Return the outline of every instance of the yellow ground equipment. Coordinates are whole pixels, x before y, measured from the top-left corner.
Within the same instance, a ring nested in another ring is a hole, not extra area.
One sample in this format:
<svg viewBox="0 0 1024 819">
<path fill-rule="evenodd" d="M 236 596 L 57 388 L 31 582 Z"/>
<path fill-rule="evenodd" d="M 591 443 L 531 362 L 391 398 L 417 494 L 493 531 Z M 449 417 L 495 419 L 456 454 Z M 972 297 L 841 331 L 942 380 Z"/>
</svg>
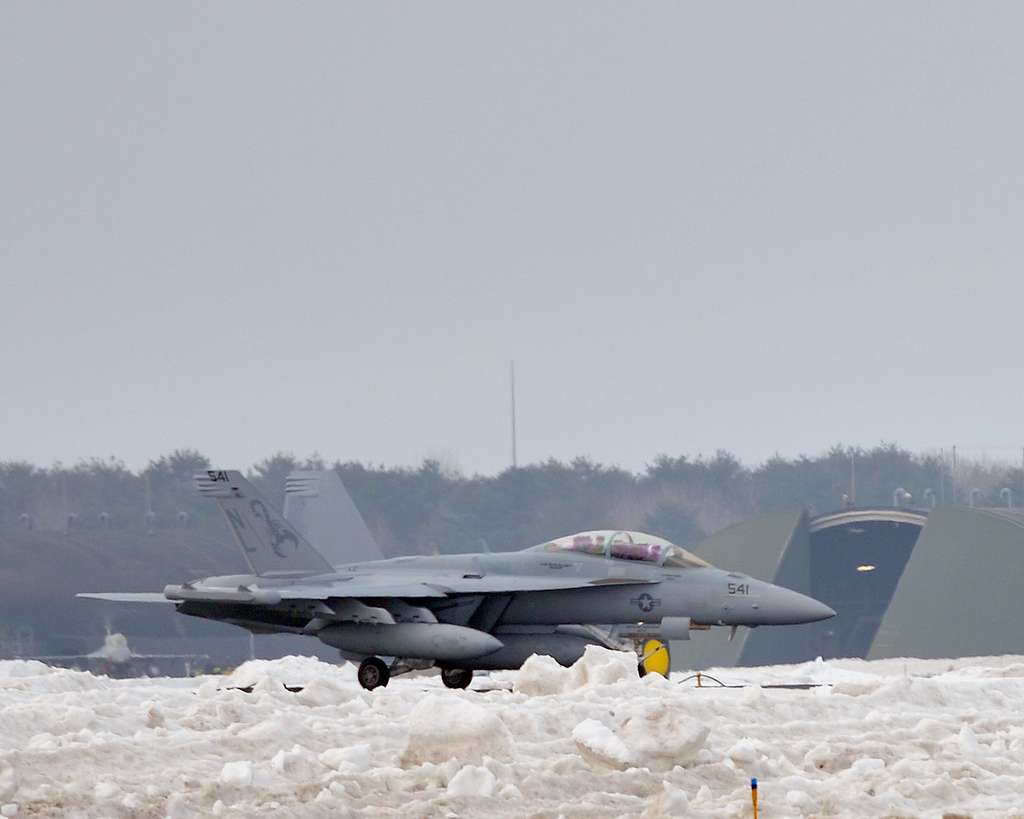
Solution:
<svg viewBox="0 0 1024 819">
<path fill-rule="evenodd" d="M 668 678 L 670 666 L 670 652 L 667 644 L 659 640 L 651 638 L 645 641 L 640 654 L 639 671 L 642 676 L 648 673 L 657 673 Z"/>
</svg>

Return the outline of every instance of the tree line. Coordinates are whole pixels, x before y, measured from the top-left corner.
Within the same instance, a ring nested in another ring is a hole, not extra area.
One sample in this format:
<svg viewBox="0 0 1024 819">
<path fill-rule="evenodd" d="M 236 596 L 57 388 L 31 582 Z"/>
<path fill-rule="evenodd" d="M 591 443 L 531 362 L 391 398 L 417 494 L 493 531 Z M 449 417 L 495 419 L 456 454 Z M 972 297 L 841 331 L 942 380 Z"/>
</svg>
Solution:
<svg viewBox="0 0 1024 819">
<path fill-rule="evenodd" d="M 488 475 L 466 476 L 430 459 L 415 467 L 386 467 L 354 462 L 336 462 L 329 466 L 338 472 L 386 554 L 514 550 L 571 532 L 591 528 L 639 529 L 656 533 L 682 545 L 692 545 L 710 533 L 755 514 L 800 507 L 817 514 L 854 503 L 858 506 L 925 506 L 972 502 L 982 507 L 1024 502 L 1024 474 L 1020 467 L 982 462 L 953 463 L 937 454 L 915 454 L 892 443 L 868 449 L 836 446 L 816 456 L 776 457 L 749 467 L 725 450 L 698 457 L 660 455 L 637 473 L 582 457 L 566 462 L 553 459 Z M 183 449 L 155 459 L 137 473 L 116 459 L 84 461 L 68 468 L 60 463 L 46 469 L 24 462 L 0 461 L 0 526 L 50 530 L 107 527 L 147 531 L 174 527 L 218 529 L 223 526 L 216 505 L 193 492 L 192 475 L 209 467 L 209 460 L 198 451 Z M 322 469 L 328 466 L 318 457 L 302 459 L 280 452 L 257 463 L 247 475 L 267 498 L 281 506 L 286 474 L 296 469 Z"/>
</svg>

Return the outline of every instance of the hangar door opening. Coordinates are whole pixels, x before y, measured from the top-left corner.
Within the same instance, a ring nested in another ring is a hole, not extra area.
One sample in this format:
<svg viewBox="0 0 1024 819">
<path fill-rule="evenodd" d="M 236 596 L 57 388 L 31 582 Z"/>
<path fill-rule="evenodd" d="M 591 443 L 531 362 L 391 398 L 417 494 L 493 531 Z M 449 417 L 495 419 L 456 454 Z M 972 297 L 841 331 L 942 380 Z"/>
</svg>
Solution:
<svg viewBox="0 0 1024 819">
<path fill-rule="evenodd" d="M 848 510 L 811 521 L 809 528 L 810 540 L 810 595 L 834 608 L 836 617 L 815 625 L 811 648 L 814 653 L 826 658 L 867 656 L 886 610 L 926 521 L 926 514 L 904 510 Z"/>
</svg>

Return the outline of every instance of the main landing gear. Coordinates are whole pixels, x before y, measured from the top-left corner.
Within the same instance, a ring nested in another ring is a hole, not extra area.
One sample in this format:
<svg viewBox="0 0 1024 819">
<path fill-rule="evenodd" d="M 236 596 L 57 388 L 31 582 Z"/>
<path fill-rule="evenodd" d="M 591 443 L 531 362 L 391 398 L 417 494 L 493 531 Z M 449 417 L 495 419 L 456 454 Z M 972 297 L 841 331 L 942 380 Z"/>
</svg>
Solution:
<svg viewBox="0 0 1024 819">
<path fill-rule="evenodd" d="M 379 657 L 368 657 L 360 663 L 357 673 L 357 678 L 361 686 L 366 690 L 370 690 L 387 685 L 391 676 L 389 667 Z"/>
<path fill-rule="evenodd" d="M 441 676 L 443 684 L 450 689 L 467 689 L 473 678 L 473 673 L 472 669 L 468 669 L 446 668 L 441 670 Z"/>
<path fill-rule="evenodd" d="M 392 675 L 392 669 L 379 657 L 371 656 L 363 660 L 358 667 L 357 678 L 361 686 L 368 691 L 387 685 Z M 445 686 L 450 689 L 466 689 L 473 679 L 473 671 L 469 669 L 446 668 L 441 670 L 441 677 Z M 407 663 L 403 661 L 394 665 L 394 673 L 398 674 L 412 670 Z M 425 664 L 413 666 L 413 668 L 429 668 L 430 662 Z"/>
</svg>

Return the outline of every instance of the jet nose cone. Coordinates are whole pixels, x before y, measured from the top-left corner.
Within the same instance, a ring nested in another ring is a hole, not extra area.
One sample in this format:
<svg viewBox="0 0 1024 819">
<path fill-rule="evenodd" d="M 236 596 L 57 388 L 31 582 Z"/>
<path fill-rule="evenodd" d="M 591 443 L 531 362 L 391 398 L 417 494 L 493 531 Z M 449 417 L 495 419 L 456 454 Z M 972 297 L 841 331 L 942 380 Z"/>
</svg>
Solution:
<svg viewBox="0 0 1024 819">
<path fill-rule="evenodd" d="M 829 619 L 836 616 L 836 611 L 827 605 L 813 598 L 805 597 L 809 605 L 809 617 L 807 622 L 816 622 L 822 620 Z"/>
<path fill-rule="evenodd" d="M 763 608 L 765 613 L 772 622 L 780 624 L 800 624 L 816 622 L 834 617 L 836 613 L 832 608 L 821 602 L 806 595 L 787 589 L 775 586 L 768 595 Z"/>
</svg>

